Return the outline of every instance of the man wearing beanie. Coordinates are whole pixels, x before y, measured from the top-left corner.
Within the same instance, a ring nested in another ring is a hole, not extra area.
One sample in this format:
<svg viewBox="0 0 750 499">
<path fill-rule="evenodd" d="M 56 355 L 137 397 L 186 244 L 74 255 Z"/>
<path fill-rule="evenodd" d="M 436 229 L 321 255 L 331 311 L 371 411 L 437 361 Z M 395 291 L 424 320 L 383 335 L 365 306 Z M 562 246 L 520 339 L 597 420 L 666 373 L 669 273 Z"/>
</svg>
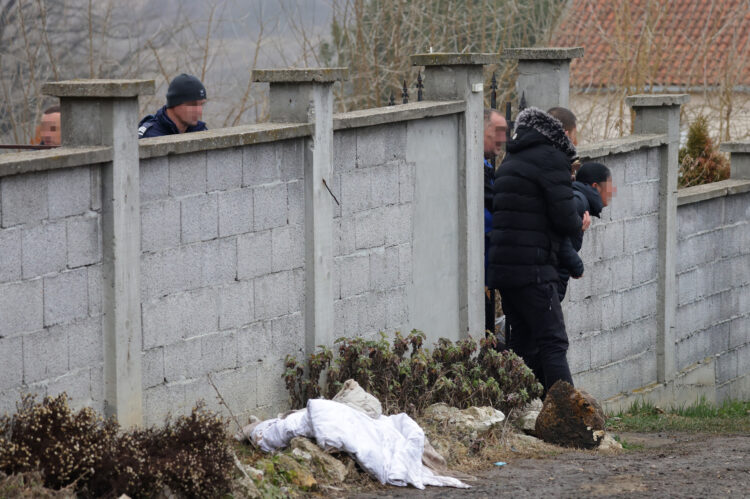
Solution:
<svg viewBox="0 0 750 499">
<path fill-rule="evenodd" d="M 154 137 L 207 130 L 206 124 L 200 120 L 206 99 L 206 91 L 204 86 L 196 77 L 183 73 L 173 79 L 170 84 L 167 93 L 167 103 L 153 115 L 148 115 L 140 121 L 138 132 L 139 138 Z"/>
</svg>

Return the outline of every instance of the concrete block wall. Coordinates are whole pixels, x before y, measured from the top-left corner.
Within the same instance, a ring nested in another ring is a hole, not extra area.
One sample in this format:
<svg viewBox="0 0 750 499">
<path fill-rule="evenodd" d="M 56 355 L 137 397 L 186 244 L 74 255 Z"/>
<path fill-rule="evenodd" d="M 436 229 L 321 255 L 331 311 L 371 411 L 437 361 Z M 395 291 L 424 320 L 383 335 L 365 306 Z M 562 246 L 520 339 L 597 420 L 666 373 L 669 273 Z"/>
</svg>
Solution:
<svg viewBox="0 0 750 499">
<path fill-rule="evenodd" d="M 302 186 L 305 138 L 278 142 L 157 157 L 141 161 L 141 260 L 142 290 L 144 423 L 159 423 L 167 413 L 188 413 L 199 399 L 205 399 L 209 407 L 229 415 L 218 399 L 213 383 L 237 417 L 244 422 L 248 413 L 269 415 L 287 400 L 282 378 L 285 354 L 300 355 L 304 350 L 304 190 Z"/>
<path fill-rule="evenodd" d="M 657 291 L 657 257 L 659 205 L 659 170 L 661 148 L 653 147 L 595 158 L 610 168 L 618 193 L 604 210 L 600 219 L 592 218 L 592 225 L 584 235 L 581 257 L 586 265 L 582 279 L 571 279 L 563 306 L 570 343 L 568 358 L 575 382 L 597 397 L 603 398 L 645 385 L 655 380 L 656 367 Z"/>
<path fill-rule="evenodd" d="M 750 373 L 750 193 L 745 192 L 679 205 L 678 210 L 677 309 L 676 360 L 681 369 L 712 356 L 714 358 L 717 399 L 742 396 L 739 390 Z"/>
<path fill-rule="evenodd" d="M 334 274 L 333 285 L 335 337 L 350 336 L 372 337 L 379 332 L 405 331 L 409 323 L 409 313 L 407 299 L 407 286 L 411 281 L 412 234 L 414 187 L 414 164 L 406 162 L 406 121 L 391 124 L 337 131 L 334 135 L 334 156 L 333 191 L 340 204 L 334 207 Z"/>
<path fill-rule="evenodd" d="M 101 248 L 101 188 L 99 164 L 11 176 L 0 177 L 0 414 L 13 411 L 21 393 L 35 393 L 41 397 L 67 392 L 76 408 L 87 405 L 102 411 L 103 405 L 102 295 Z"/>
</svg>

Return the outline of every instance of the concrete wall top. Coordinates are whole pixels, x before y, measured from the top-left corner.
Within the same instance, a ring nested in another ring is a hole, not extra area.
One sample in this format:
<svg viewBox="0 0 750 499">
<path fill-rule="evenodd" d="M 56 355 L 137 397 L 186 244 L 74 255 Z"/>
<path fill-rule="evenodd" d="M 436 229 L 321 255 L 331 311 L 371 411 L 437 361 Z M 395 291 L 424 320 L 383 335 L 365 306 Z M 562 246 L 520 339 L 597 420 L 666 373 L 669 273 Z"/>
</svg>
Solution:
<svg viewBox="0 0 750 499">
<path fill-rule="evenodd" d="M 720 145 L 720 149 L 722 152 L 733 153 L 750 153 L 750 140 L 746 141 L 741 141 L 725 142 Z"/>
<path fill-rule="evenodd" d="M 666 135 L 658 134 L 646 134 L 644 135 L 634 135 L 600 142 L 593 145 L 585 146 L 578 148 L 579 157 L 582 159 L 595 159 L 617 154 L 627 153 L 640 149 L 658 147 L 667 144 L 668 139 Z"/>
<path fill-rule="evenodd" d="M 136 97 L 139 95 L 153 95 L 155 84 L 154 80 L 131 79 L 126 80 L 91 79 L 89 80 L 74 80 L 45 83 L 42 88 L 42 92 L 46 95 L 61 97 L 96 98 L 127 98 Z"/>
<path fill-rule="evenodd" d="M 625 97 L 625 103 L 631 107 L 649 107 L 670 106 L 686 104 L 689 100 L 689 94 L 641 94 Z"/>
<path fill-rule="evenodd" d="M 678 191 L 678 206 L 683 205 L 700 202 L 721 197 L 750 192 L 750 180 L 728 179 L 727 180 L 685 188 Z"/>
<path fill-rule="evenodd" d="M 446 115 L 460 113 L 465 111 L 465 101 L 448 101 L 440 102 L 422 101 L 379 108 L 375 108 L 335 114 L 333 118 L 333 124 L 334 130 L 339 130 L 379 125 Z"/>
<path fill-rule="evenodd" d="M 583 57 L 584 51 L 583 47 L 563 47 L 559 48 L 510 48 L 504 49 L 501 55 L 502 59 L 527 60 L 568 60 Z"/>
<path fill-rule="evenodd" d="M 348 80 L 348 68 L 344 67 L 335 68 L 273 69 L 261 69 L 253 70 L 252 75 L 252 81 L 257 82 L 280 83 L 330 83 Z"/>
<path fill-rule="evenodd" d="M 74 167 L 108 162 L 112 160 L 112 147 L 98 147 L 65 147 L 28 152 L 13 153 L 0 155 L 0 177 L 4 177 L 26 173 Z"/>
<path fill-rule="evenodd" d="M 411 56 L 411 61 L 413 66 L 451 66 L 497 64 L 501 61 L 499 54 L 491 53 L 428 53 L 426 54 L 416 54 Z"/>
</svg>

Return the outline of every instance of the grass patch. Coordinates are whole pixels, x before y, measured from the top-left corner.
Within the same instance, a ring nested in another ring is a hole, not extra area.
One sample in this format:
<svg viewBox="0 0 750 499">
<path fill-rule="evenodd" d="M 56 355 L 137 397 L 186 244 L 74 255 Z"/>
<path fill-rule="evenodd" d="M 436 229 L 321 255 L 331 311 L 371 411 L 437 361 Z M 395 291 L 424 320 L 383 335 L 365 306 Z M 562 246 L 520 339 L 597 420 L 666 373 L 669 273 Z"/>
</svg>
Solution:
<svg viewBox="0 0 750 499">
<path fill-rule="evenodd" d="M 633 432 L 649 432 L 674 431 L 712 433 L 750 433 L 750 401 L 728 400 L 718 406 L 707 402 L 705 398 L 701 398 L 691 405 L 662 409 L 647 401 L 635 401 L 628 410 L 609 416 L 607 423 L 608 431 Z"/>
</svg>

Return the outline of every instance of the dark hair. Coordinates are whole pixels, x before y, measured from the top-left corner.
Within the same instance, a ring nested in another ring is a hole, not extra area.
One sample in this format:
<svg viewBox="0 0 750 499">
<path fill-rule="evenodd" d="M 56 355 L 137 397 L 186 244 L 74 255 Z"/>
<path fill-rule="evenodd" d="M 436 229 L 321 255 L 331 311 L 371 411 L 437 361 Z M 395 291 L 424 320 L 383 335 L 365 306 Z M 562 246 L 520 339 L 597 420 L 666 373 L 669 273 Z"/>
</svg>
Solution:
<svg viewBox="0 0 750 499">
<path fill-rule="evenodd" d="M 553 107 L 547 111 L 547 115 L 548 114 L 559 120 L 562 124 L 565 131 L 569 132 L 576 128 L 576 124 L 577 122 L 575 114 L 567 108 L 559 107 Z"/>
<path fill-rule="evenodd" d="M 60 113 L 60 106 L 58 105 L 54 105 L 49 107 L 44 110 L 43 114 L 48 115 L 46 114 Z"/>
<path fill-rule="evenodd" d="M 600 163 L 594 162 L 587 162 L 581 166 L 576 175 L 576 180 L 582 183 L 590 185 L 594 183 L 600 184 L 611 179 L 611 173 L 608 167 Z"/>
</svg>

